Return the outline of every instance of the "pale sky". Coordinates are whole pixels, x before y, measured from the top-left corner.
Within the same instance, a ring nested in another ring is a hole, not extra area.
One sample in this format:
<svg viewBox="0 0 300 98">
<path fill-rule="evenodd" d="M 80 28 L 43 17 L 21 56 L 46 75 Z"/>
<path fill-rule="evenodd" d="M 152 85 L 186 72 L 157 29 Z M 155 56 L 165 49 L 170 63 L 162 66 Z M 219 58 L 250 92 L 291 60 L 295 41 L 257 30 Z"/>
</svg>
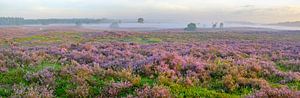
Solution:
<svg viewBox="0 0 300 98">
<path fill-rule="evenodd" d="M 27 18 L 103 18 L 126 19 L 134 19 L 139 17 L 143 17 L 146 19 L 168 19 L 180 21 L 246 21 L 262 23 L 268 23 L 288 21 L 300 21 L 300 0 L 0 0 L 0 16 L 17 16 Z"/>
</svg>

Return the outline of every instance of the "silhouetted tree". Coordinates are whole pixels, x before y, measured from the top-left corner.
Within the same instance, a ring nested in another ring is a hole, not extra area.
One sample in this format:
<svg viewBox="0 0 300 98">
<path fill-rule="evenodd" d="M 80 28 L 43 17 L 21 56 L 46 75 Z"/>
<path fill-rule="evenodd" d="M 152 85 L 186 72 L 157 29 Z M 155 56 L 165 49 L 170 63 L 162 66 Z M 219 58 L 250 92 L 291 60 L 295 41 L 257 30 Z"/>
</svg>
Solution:
<svg viewBox="0 0 300 98">
<path fill-rule="evenodd" d="M 213 29 L 217 28 L 217 24 L 219 23 L 213 23 L 212 27 Z"/>
<path fill-rule="evenodd" d="M 195 23 L 191 23 L 186 26 L 188 27 L 183 30 L 190 31 L 194 31 L 198 28 L 197 27 Z"/>
<path fill-rule="evenodd" d="M 144 19 L 142 18 L 138 18 L 138 23 L 144 23 Z"/>
<path fill-rule="evenodd" d="M 221 29 L 224 28 L 224 23 L 222 22 L 221 21 L 220 26 Z"/>
</svg>

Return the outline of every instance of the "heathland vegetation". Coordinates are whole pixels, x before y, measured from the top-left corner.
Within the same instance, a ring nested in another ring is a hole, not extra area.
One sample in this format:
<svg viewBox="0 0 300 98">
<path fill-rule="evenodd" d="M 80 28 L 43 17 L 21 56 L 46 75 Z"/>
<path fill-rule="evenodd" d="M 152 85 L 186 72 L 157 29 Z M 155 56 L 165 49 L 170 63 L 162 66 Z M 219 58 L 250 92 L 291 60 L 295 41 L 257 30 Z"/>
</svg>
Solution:
<svg viewBox="0 0 300 98">
<path fill-rule="evenodd" d="M 112 31 L 90 31 L 86 30 L 86 32 L 67 30 L 62 31 L 46 30 L 35 33 L 29 30 L 22 30 L 18 31 L 18 28 L 10 29 L 1 28 L 0 51 L 0 96 L 5 97 L 108 97 L 192 97 L 233 98 L 237 97 L 260 98 L 295 98 L 299 97 L 300 83 L 300 33 L 291 31 L 279 31 L 285 33 L 283 38 L 281 33 L 275 32 L 261 32 L 257 33 L 239 32 L 209 32 L 189 32 L 185 33 L 173 32 L 159 32 L 147 33 Z"/>
</svg>

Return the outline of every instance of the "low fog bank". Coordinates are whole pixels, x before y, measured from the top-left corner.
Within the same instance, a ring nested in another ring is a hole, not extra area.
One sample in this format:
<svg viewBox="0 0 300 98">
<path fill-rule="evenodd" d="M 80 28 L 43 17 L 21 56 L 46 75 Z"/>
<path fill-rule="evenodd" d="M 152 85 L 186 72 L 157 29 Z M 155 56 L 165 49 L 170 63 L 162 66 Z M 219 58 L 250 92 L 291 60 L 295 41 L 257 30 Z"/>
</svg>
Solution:
<svg viewBox="0 0 300 98">
<path fill-rule="evenodd" d="M 118 23 L 117 26 L 112 27 L 110 23 L 94 24 L 86 24 L 81 26 L 85 28 L 102 29 L 116 29 L 141 30 L 143 31 L 144 30 L 148 31 L 155 30 L 175 29 L 182 29 L 186 28 L 189 23 L 187 22 L 181 22 L 179 23 L 173 22 L 169 23 Z M 300 30 L 300 27 L 296 27 L 278 26 L 271 25 L 255 24 L 245 24 L 231 23 L 227 23 L 225 22 L 222 28 L 218 24 L 215 28 L 213 26 L 213 24 L 205 23 L 207 24 L 201 23 L 195 23 L 198 29 L 221 29 L 220 28 L 224 29 L 243 28 L 248 28 L 265 29 L 284 30 Z"/>
<path fill-rule="evenodd" d="M 163 23 L 155 22 L 157 23 L 151 22 L 153 23 L 110 23 L 90 24 L 83 24 L 79 25 L 73 24 L 59 24 L 39 25 L 23 25 L 19 27 L 25 26 L 23 27 L 40 27 L 42 30 L 42 28 L 51 27 L 71 27 L 80 28 L 91 29 L 110 30 L 120 30 L 139 31 L 153 31 L 172 30 L 178 30 L 180 31 L 185 29 L 183 28 L 186 28 L 189 23 L 190 22 L 167 22 Z M 221 29 L 225 30 L 234 29 L 240 29 L 263 30 L 261 29 L 268 30 L 300 30 L 300 27 L 277 26 L 273 25 L 253 24 L 248 24 L 232 23 L 228 23 L 224 22 L 223 28 L 222 26 L 221 28 L 219 24 L 214 27 L 216 28 L 214 28 L 212 23 L 195 23 L 197 27 L 197 29 L 208 30 L 217 30 Z M 1 27 L 12 27 L 10 26 L 5 26 L 0 26 Z M 15 26 L 13 27 L 17 27 L 19 26 Z"/>
</svg>

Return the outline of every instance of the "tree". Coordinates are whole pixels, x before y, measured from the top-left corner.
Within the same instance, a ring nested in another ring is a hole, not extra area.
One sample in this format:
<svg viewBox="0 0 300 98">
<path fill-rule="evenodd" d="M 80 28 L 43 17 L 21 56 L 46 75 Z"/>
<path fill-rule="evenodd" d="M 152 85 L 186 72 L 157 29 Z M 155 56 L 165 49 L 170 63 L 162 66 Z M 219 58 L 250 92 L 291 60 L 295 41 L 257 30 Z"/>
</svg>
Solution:
<svg viewBox="0 0 300 98">
<path fill-rule="evenodd" d="M 74 23 L 77 25 L 75 26 L 82 26 L 82 23 L 78 21 Z"/>
<path fill-rule="evenodd" d="M 219 23 L 215 22 L 217 23 L 213 23 L 212 27 L 213 29 L 217 28 L 217 24 Z"/>
<path fill-rule="evenodd" d="M 198 28 L 197 27 L 195 23 L 191 23 L 186 26 L 188 27 L 183 30 L 190 31 L 194 31 Z"/>
<path fill-rule="evenodd" d="M 222 21 L 220 24 L 220 28 L 223 29 L 224 27 L 224 23 Z"/>
<path fill-rule="evenodd" d="M 138 18 L 138 23 L 144 23 L 144 19 L 142 18 Z"/>
<path fill-rule="evenodd" d="M 119 23 L 117 22 L 113 22 L 110 26 L 110 28 L 119 28 Z"/>
</svg>

